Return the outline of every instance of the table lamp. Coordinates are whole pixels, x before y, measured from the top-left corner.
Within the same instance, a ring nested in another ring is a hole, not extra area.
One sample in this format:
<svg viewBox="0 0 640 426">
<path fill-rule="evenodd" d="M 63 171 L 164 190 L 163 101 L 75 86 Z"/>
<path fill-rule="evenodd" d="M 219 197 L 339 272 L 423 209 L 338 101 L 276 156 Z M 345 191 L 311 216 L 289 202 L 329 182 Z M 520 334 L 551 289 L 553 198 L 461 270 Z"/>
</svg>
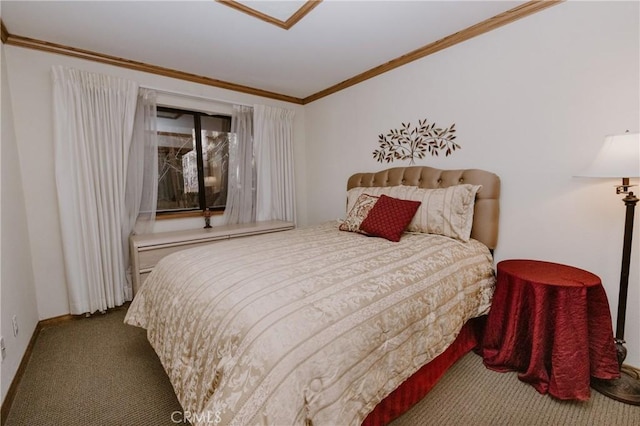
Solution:
<svg viewBox="0 0 640 426">
<path fill-rule="evenodd" d="M 624 345 L 624 332 L 629 276 L 635 205 L 638 203 L 638 198 L 629 190 L 632 186 L 628 179 L 640 177 L 640 133 L 627 133 L 617 135 L 607 136 L 601 149 L 592 164 L 578 176 L 584 177 L 607 178 L 621 178 L 623 184 L 616 186 L 616 194 L 627 194 L 622 200 L 626 207 L 626 215 L 623 242 L 622 260 L 615 340 L 621 378 L 609 380 L 592 378 L 592 387 L 602 394 L 622 402 L 635 405 L 640 405 L 640 374 L 635 370 L 623 364 L 627 351 Z"/>
</svg>

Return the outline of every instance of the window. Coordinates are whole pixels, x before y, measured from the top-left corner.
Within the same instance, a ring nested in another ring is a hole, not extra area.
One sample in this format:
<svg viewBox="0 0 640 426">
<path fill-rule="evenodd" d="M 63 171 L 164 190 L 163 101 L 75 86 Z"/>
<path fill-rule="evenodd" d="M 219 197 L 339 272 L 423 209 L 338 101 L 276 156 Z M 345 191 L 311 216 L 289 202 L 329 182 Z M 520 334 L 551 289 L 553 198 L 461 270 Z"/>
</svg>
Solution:
<svg viewBox="0 0 640 426">
<path fill-rule="evenodd" d="M 224 210 L 227 196 L 228 160 L 228 150 L 229 142 L 235 135 L 230 133 L 231 117 L 222 115 L 211 115 L 200 112 L 183 110 L 158 106 L 157 111 L 158 145 L 158 191 L 157 214 L 202 210 L 207 209 L 217 211 Z"/>
</svg>

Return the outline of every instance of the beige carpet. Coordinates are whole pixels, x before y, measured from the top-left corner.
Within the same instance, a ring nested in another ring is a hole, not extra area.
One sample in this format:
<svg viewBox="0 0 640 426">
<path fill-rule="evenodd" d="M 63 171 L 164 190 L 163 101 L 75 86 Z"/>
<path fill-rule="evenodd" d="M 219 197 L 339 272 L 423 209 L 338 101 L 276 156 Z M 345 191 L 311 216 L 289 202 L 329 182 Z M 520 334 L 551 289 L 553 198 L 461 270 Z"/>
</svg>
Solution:
<svg viewBox="0 0 640 426">
<path fill-rule="evenodd" d="M 180 408 L 169 382 L 155 354 L 147 342 L 144 330 L 122 324 L 125 310 L 116 310 L 106 314 L 69 322 L 42 330 L 36 342 L 32 356 L 20 385 L 5 425 L 51 426 L 172 425 L 181 424 Z M 640 425 L 640 407 L 623 404 L 605 397 L 594 391 L 588 403 L 562 402 L 538 393 L 530 386 L 520 382 L 514 373 L 497 373 L 486 369 L 477 355 L 470 353 L 460 360 L 445 376 L 426 398 L 392 425 L 397 426 L 461 425 L 488 426 L 525 425 L 583 425 L 587 426 Z"/>
</svg>

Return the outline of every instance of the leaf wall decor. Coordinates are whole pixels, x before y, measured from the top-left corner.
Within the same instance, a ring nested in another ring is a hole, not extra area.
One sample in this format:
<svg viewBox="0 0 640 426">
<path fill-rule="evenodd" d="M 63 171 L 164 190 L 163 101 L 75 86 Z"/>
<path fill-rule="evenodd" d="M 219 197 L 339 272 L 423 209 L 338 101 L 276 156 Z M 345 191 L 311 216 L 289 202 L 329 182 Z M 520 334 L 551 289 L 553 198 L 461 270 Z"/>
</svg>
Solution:
<svg viewBox="0 0 640 426">
<path fill-rule="evenodd" d="M 456 135 L 455 123 L 446 128 L 436 127 L 436 123 L 429 124 L 426 118 L 423 120 L 419 120 L 418 125 L 412 129 L 409 122 L 402 124 L 400 129 L 391 129 L 386 135 L 380 134 L 378 138 L 378 142 L 379 148 L 373 151 L 373 157 L 379 162 L 384 162 L 389 163 L 395 160 L 410 160 L 410 164 L 414 164 L 416 159 L 423 159 L 428 153 L 432 156 L 438 156 L 441 152 L 446 156 L 450 155 L 456 150 L 461 148 L 455 141 Z"/>
</svg>

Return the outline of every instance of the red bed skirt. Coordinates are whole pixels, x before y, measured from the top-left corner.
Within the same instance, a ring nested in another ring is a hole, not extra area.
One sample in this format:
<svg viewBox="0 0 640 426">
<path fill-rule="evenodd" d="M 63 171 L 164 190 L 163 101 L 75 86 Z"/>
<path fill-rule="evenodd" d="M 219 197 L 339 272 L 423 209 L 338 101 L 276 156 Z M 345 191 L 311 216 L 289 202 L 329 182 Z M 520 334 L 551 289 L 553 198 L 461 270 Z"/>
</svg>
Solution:
<svg viewBox="0 0 640 426">
<path fill-rule="evenodd" d="M 474 348 L 478 346 L 481 341 L 481 334 L 486 317 L 471 319 L 464 325 L 455 341 L 440 355 L 419 370 L 379 403 L 363 422 L 362 426 L 381 426 L 389 423 L 407 411 L 424 397 L 435 385 L 438 381 L 453 364 Z"/>
</svg>

